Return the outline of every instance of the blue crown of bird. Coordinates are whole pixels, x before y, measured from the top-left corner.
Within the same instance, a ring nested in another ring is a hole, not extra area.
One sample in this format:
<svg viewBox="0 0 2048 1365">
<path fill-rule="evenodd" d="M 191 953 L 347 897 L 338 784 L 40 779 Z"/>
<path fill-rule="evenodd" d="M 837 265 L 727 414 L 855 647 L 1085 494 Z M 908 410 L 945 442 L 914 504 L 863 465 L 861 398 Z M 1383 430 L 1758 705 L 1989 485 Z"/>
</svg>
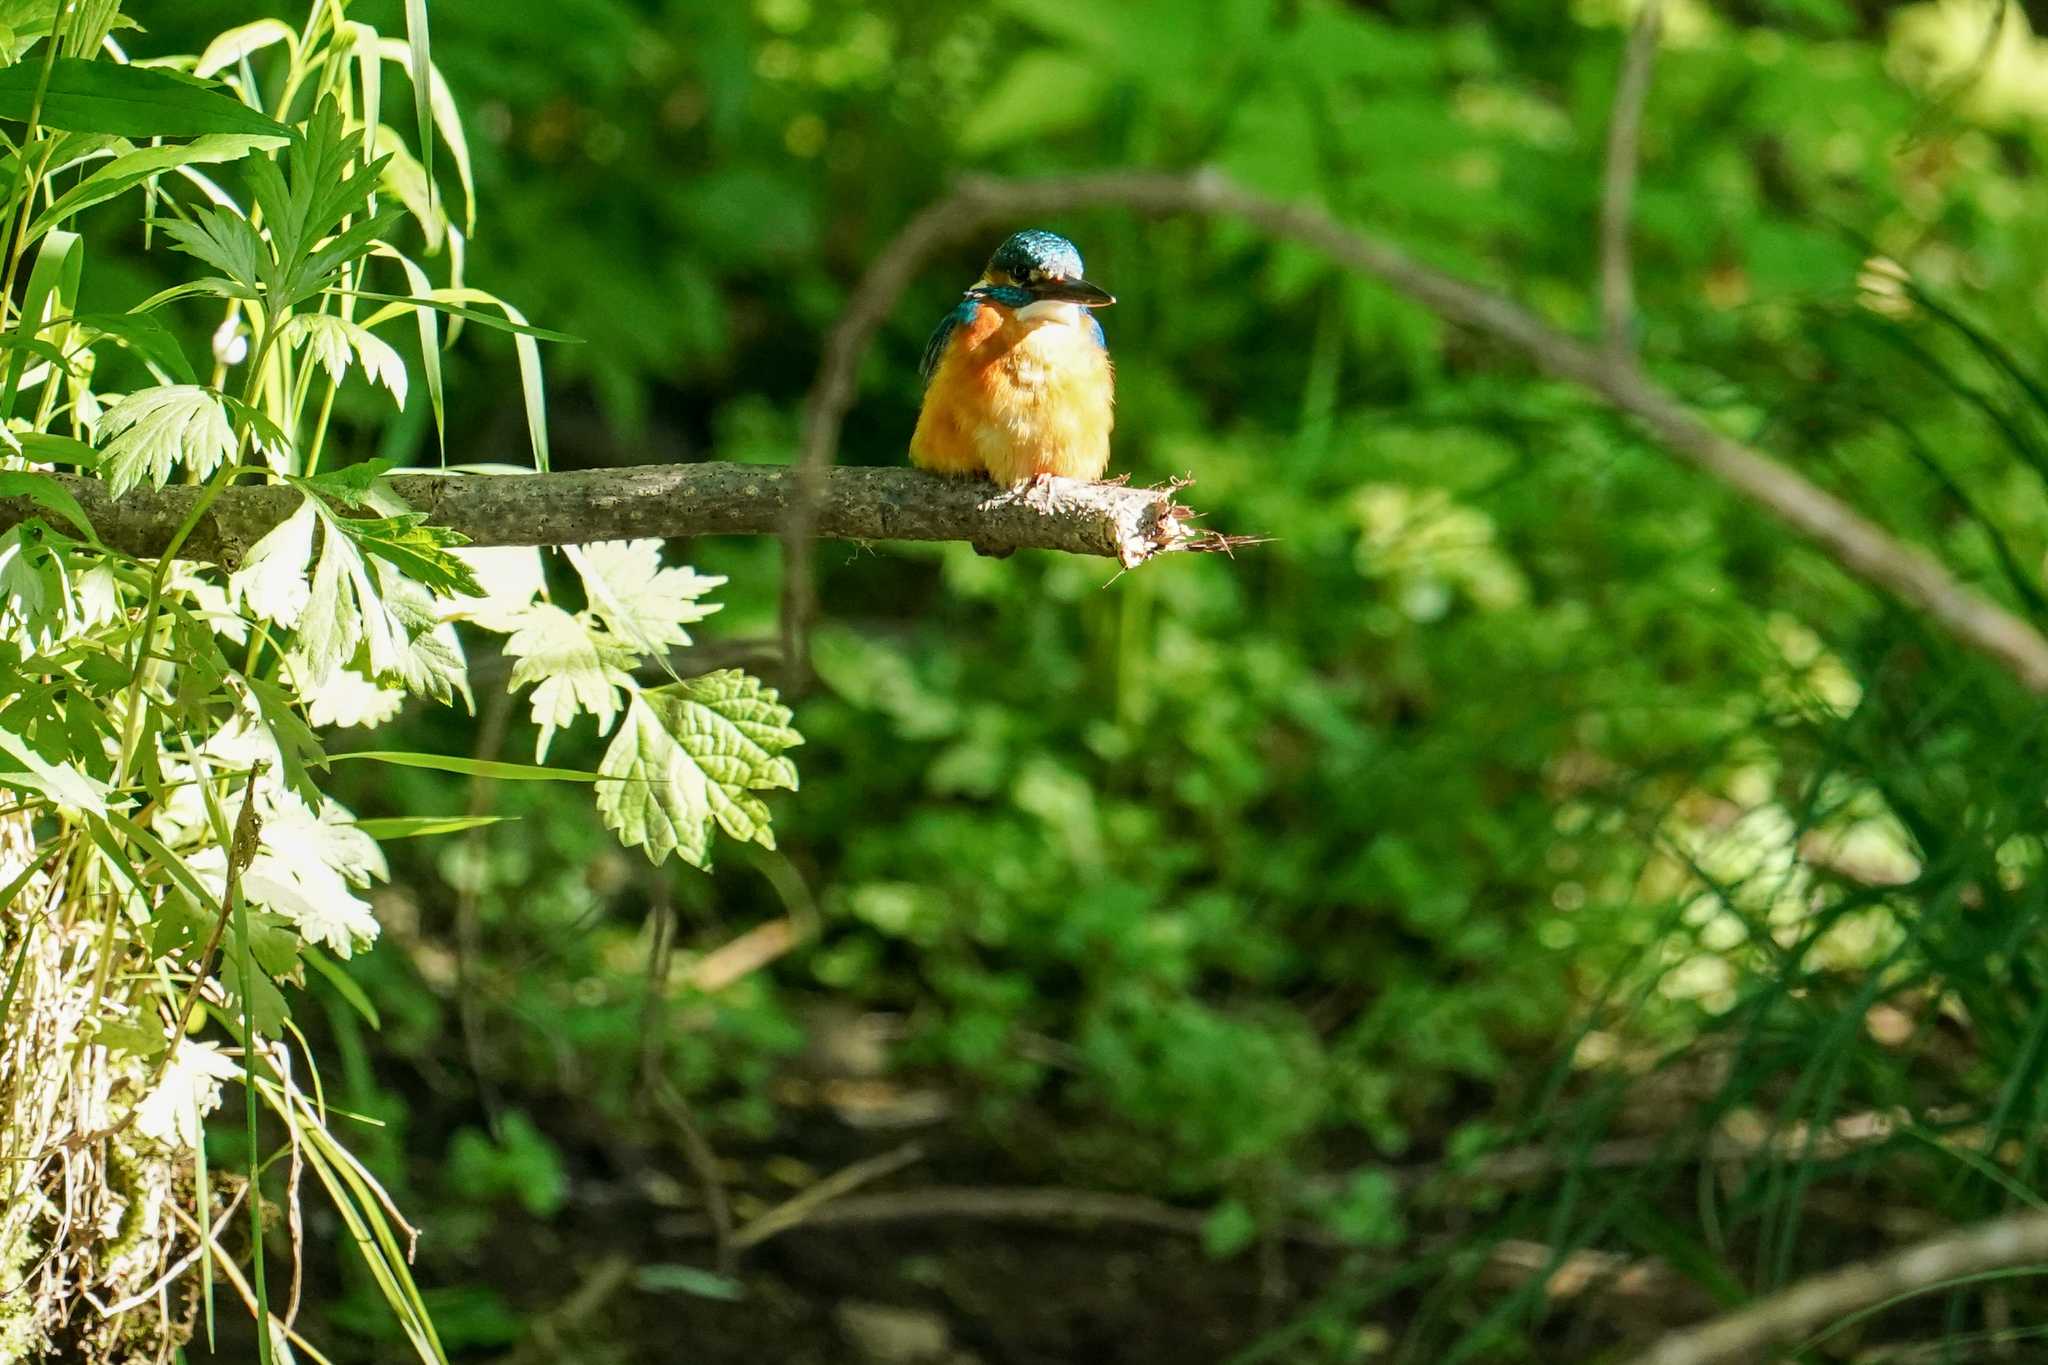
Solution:
<svg viewBox="0 0 2048 1365">
<path fill-rule="evenodd" d="M 1015 232 L 998 247 L 981 275 L 932 334 L 920 368 L 927 388 L 909 452 L 915 466 L 942 474 L 981 477 L 1012 487 L 1056 476 L 1095 481 L 1107 470 L 1113 415 L 1114 376 L 1103 332 L 1092 311 L 1115 302 L 1113 296 L 1085 278 L 1081 255 L 1072 242 L 1056 233 L 1035 229 Z"/>
</svg>

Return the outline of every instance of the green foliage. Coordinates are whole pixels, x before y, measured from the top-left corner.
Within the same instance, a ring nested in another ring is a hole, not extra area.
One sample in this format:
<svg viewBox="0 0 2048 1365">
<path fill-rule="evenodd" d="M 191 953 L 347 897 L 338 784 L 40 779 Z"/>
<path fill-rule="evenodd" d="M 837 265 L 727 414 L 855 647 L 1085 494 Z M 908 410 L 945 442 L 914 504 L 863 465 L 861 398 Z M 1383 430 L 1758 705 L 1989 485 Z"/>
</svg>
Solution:
<svg viewBox="0 0 2048 1365">
<path fill-rule="evenodd" d="M 554 612 L 617 638 L 625 668 L 662 663 L 725 579 L 662 566 L 656 544 L 574 547 L 593 605 L 580 619 L 551 606 L 536 550 L 512 572 L 404 505 L 384 479 L 391 461 L 350 461 L 330 436 L 388 419 L 336 423 L 336 410 L 380 388 L 404 421 L 416 364 L 441 419 L 440 314 L 514 329 L 536 458 L 545 463 L 538 339 L 517 309 L 463 281 L 460 244 L 435 185 L 430 143 L 413 158 L 380 120 L 382 61 L 398 61 L 415 87 L 420 136 L 449 144 L 470 232 L 476 205 L 459 117 L 430 54 L 424 5 L 411 5 L 401 46 L 322 0 L 299 27 L 245 24 L 190 57 L 134 64 L 109 40 L 116 5 L 56 6 L 57 29 L 14 27 L 16 64 L 0 69 L 0 116 L 9 140 L 5 284 L 24 283 L 6 335 L 0 491 L 47 511 L 0 535 L 0 847 L 6 874 L 7 1035 L 60 1031 L 12 1050 L 0 1081 L 9 1118 L 0 1263 L 44 1267 L 23 1349 L 53 1349 L 79 1293 L 107 1269 L 60 1246 L 86 1172 L 52 1158 L 133 1131 L 107 1160 L 152 1173 L 125 1206 L 156 1209 L 149 1260 L 128 1237 L 117 1251 L 147 1281 L 169 1266 L 180 1243 L 166 1204 L 188 1203 L 197 1228 L 215 1216 L 199 1126 L 233 1079 L 247 1101 L 238 1148 L 255 1248 L 234 1278 L 257 1308 L 259 1358 L 283 1353 L 291 1328 L 274 1312 L 265 1202 L 299 1200 L 301 1173 L 313 1174 L 399 1336 L 425 1361 L 446 1356 L 398 1235 L 398 1208 L 331 1125 L 306 1018 L 308 967 L 374 1028 L 380 1012 L 340 967 L 379 936 L 369 896 L 389 874 L 378 840 L 478 828 L 489 819 L 399 814 L 360 824 L 331 794 L 322 730 L 386 720 L 410 697 L 445 706 L 473 700 L 459 622 L 521 639 L 520 613 Z M 655 853 L 709 864 L 714 828 L 772 845 L 761 787 L 795 787 L 788 711 L 754 680 L 734 671 L 645 690 L 620 670 L 643 766 L 660 782 L 597 783 L 600 811 Z M 185 483 L 197 498 L 164 560 L 140 561 L 102 545 L 53 465 L 72 465 L 116 496 Z M 544 1138 L 514 1122 L 496 1146 L 465 1137 L 451 1147 L 451 1187 L 470 1199 L 513 1188 L 537 1217 L 560 1206 L 565 1178 Z M 230 569 L 175 556 L 213 499 L 242 482 L 291 482 L 305 496 Z M 147 265 L 174 280 L 81 310 L 87 261 L 126 254 L 139 218 Z M 546 699 L 577 686 L 578 659 L 526 651 L 510 683 Z M 398 323 L 425 348 L 411 360 L 376 329 Z M 201 1240 L 209 1332 L 218 1249 Z M 41 1114 L 69 1114 L 93 1132 L 35 1127 Z M 292 1178 L 273 1190 L 261 1171 L 287 1152 Z M 135 1335 L 171 1348 L 179 1334 L 168 1320 Z M 194 332 L 209 330 L 213 354 L 195 366 Z M 51 999 L 78 1000 L 75 1015 L 52 1016 Z M 471 772 L 532 775 L 484 761 Z M 440 757 L 385 751 L 389 763 Z"/>
<path fill-rule="evenodd" d="M 540 1219 L 554 1214 L 565 1201 L 567 1180 L 558 1152 L 523 1113 L 504 1115 L 495 1138 L 473 1129 L 459 1130 L 450 1143 L 444 1175 L 453 1193 L 470 1200 L 513 1199 L 530 1214 Z"/>
<path fill-rule="evenodd" d="M 461 716 L 407 714 L 412 760 L 335 765 L 332 788 L 373 818 L 468 810 L 476 775 L 508 778 L 492 808 L 517 822 L 390 848 L 406 944 L 349 962 L 385 1020 L 346 1102 L 387 1117 L 377 1170 L 396 1179 L 481 1120 L 460 1075 L 534 1116 L 571 1169 L 674 1136 L 638 1105 L 648 1027 L 743 1196 L 783 1197 L 776 1159 L 867 1139 L 811 1074 L 834 1036 L 818 1005 L 887 1023 L 867 1086 L 944 1098 L 947 1177 L 1141 1191 L 1205 1210 L 1212 1255 L 1249 1253 L 1294 1223 L 1391 1255 L 1346 1261 L 1309 1317 L 1246 1358 L 1595 1359 L 1624 1328 L 1608 1301 L 1502 1286 L 1489 1252 L 1503 1240 L 1661 1260 L 1728 1302 L 1869 1251 L 1874 1212 L 1952 1222 L 2010 1206 L 2040 1185 L 2043 782 L 2036 703 L 1578 395 L 1382 289 L 1236 223 L 1140 222 L 1106 211 L 1060 221 L 1123 302 L 1103 317 L 1120 368 L 1116 468 L 1143 482 L 1191 472 L 1209 524 L 1277 537 L 1233 560 L 1169 561 L 1126 576 L 1047 557 L 826 550 L 820 690 L 800 703 L 807 787 L 765 846 L 737 841 L 715 873 L 628 860 L 568 808 L 561 781 L 590 781 L 627 835 L 698 851 L 783 759 L 769 699 L 759 735 L 669 689 L 627 683 L 657 641 L 633 604 L 649 598 L 679 635 L 705 602 L 639 546 L 620 602 L 612 570 L 525 560 L 453 615 L 505 634 L 543 769 L 482 759 Z M 438 61 L 479 118 L 433 160 L 472 155 L 492 281 L 588 346 L 549 351 L 559 459 L 597 466 L 668 451 L 787 460 L 819 340 L 872 253 L 959 173 L 1218 165 L 1262 190 L 1319 201 L 1588 333 L 1603 141 L 1628 4 L 867 4 L 830 0 L 657 8 L 583 0 L 440 15 Z M 1762 445 L 2038 622 L 2048 526 L 2041 495 L 2041 41 L 2020 27 L 1987 51 L 1969 6 L 1671 5 L 1647 116 L 1635 246 L 1646 363 L 1725 430 Z M 868 360 L 843 459 L 894 463 L 915 413 L 917 347 L 989 245 L 967 241 L 921 276 Z M 507 319 L 505 315 L 373 253 L 352 297 L 418 329 Z M 764 545 L 693 545 L 734 636 L 771 634 L 777 583 Z M 396 128 L 422 123 L 417 89 L 391 92 L 376 149 L 413 247 L 455 240 Z M 448 458 L 497 462 L 517 438 L 492 387 L 458 383 L 449 353 Z M 798 945 L 734 984 L 700 992 L 682 974 L 745 931 L 781 922 Z M 1883 1320 L 1902 1337 L 1963 1336 L 1995 1309 L 1971 1290 Z M 415 386 L 406 414 L 350 450 L 418 461 L 433 440 Z M 373 426 L 380 404 L 340 337 L 342 429 Z M 482 1239 L 503 1208 L 436 1183 L 438 1220 Z M 681 924 L 668 990 L 649 989 L 649 907 Z M 20 557 L 44 632 L 63 629 L 47 551 Z M 1839 1152 L 1820 1135 L 1873 1114 L 1903 1116 L 1891 1138 Z M 281 60 L 297 35 L 254 28 L 237 43 Z M 388 71 L 411 43 L 390 37 L 353 55 Z M 1486 1176 L 1492 1155 L 1540 1169 L 1513 1182 Z M 490 1281 L 495 1270 L 449 1256 L 443 1274 Z"/>
</svg>

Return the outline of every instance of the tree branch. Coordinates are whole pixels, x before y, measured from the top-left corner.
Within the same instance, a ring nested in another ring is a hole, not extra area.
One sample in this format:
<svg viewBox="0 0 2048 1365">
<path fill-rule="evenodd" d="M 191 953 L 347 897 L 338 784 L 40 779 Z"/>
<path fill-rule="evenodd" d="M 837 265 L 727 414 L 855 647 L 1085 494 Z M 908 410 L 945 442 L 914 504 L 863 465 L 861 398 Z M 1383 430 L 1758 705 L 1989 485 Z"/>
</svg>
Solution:
<svg viewBox="0 0 2048 1365">
<path fill-rule="evenodd" d="M 2048 694 L 2048 640 L 2028 621 L 1965 583 L 1936 558 L 1896 537 L 1837 497 L 1770 456 L 1716 430 L 1628 359 L 1558 330 L 1511 299 L 1417 261 L 1391 242 L 1340 224 L 1317 206 L 1287 203 L 1245 190 L 1218 174 L 1108 173 L 1027 181 L 972 180 L 918 215 L 867 272 L 828 349 L 827 367 L 813 395 L 799 467 L 807 483 L 830 468 L 861 352 L 925 257 L 945 243 L 991 225 L 1108 206 L 1161 215 L 1189 214 L 1238 218 L 1271 235 L 1308 244 L 1344 268 L 1375 278 L 1440 316 L 1520 351 L 1542 370 L 1583 387 L 1634 420 L 1670 453 L 1710 475 L 1799 534 L 1855 577 L 1929 616 L 1961 642 L 1998 662 L 2029 690 Z M 785 603 L 785 637 L 800 641 L 811 601 L 807 558 L 791 557 Z M 803 523 L 801 505 L 789 523 L 793 540 Z M 792 668 L 801 671 L 801 653 L 785 648 Z"/>
<path fill-rule="evenodd" d="M 1618 359 L 1631 353 L 1635 311 L 1630 244 L 1631 219 L 1639 165 L 1641 125 L 1661 26 L 1661 0 L 1643 0 L 1624 53 L 1610 120 L 1603 186 L 1600 235 L 1600 281 L 1605 342 L 1610 355 Z"/>
<path fill-rule="evenodd" d="M 1962 1277 L 2048 1260 L 2048 1212 L 2033 1211 L 2005 1217 L 1934 1237 L 1885 1256 L 1823 1273 L 1700 1326 L 1673 1332 L 1634 1360 L 1631 1365 L 1711 1365 L 1760 1359 L 1766 1348 L 1802 1340 L 1815 1331 L 1856 1312 L 1904 1296 L 1924 1292 Z"/>
<path fill-rule="evenodd" d="M 624 538 L 778 533 L 790 512 L 799 475 L 789 467 L 712 462 L 564 473 L 491 476 L 411 474 L 390 477 L 389 487 L 430 521 L 483 546 L 571 544 Z M 826 471 L 822 498 L 809 534 L 856 541 L 968 541 L 994 552 L 1040 548 L 1111 557 L 1128 567 L 1165 552 L 1229 548 L 1233 539 L 1191 528 L 1192 513 L 1174 499 L 1175 488 L 1147 489 L 1060 479 L 1013 497 L 980 480 L 950 479 L 903 468 L 844 468 Z M 100 480 L 59 475 L 108 546 L 138 557 L 159 557 L 202 490 L 182 485 L 112 499 Z M 180 550 L 180 557 L 234 565 L 253 543 L 297 508 L 303 494 L 287 485 L 237 487 L 221 495 Z M 25 497 L 0 498 L 0 531 L 47 511 Z"/>
</svg>

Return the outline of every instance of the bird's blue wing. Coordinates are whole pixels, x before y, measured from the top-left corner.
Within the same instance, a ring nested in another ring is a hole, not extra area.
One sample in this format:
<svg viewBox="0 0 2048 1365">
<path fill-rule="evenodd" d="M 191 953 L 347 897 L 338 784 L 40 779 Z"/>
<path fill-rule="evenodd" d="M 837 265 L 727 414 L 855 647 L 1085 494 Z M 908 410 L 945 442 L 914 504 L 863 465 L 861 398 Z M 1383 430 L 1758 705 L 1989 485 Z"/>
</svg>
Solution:
<svg viewBox="0 0 2048 1365">
<path fill-rule="evenodd" d="M 1094 341 L 1106 351 L 1106 336 L 1099 320 L 1093 310 L 1088 310 L 1087 319 Z"/>
<path fill-rule="evenodd" d="M 961 325 L 972 321 L 980 305 L 978 300 L 964 297 L 938 325 L 929 340 L 920 363 L 920 377 L 928 384 L 942 359 L 947 345 L 955 329 Z"/>
</svg>

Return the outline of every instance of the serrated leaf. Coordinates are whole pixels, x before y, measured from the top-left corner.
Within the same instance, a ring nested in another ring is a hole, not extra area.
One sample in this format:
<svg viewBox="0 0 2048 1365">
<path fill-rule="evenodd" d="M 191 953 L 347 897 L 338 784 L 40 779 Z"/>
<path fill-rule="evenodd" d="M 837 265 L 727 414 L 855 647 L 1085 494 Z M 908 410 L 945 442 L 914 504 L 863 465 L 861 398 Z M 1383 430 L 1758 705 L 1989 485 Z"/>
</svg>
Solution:
<svg viewBox="0 0 2048 1365">
<path fill-rule="evenodd" d="M 359 323 L 331 314 L 298 314 L 287 323 L 284 335 L 291 343 L 305 345 L 309 354 L 339 385 L 354 358 L 360 358 L 366 377 L 374 383 L 383 383 L 401 408 L 406 403 L 407 373 L 399 352 Z"/>
<path fill-rule="evenodd" d="M 375 458 L 348 465 L 328 469 L 304 478 L 301 482 L 317 490 L 325 496 L 352 505 L 360 505 L 379 479 L 391 469 L 393 463 L 389 459 Z"/>
<path fill-rule="evenodd" d="M 311 560 L 314 529 L 318 518 L 314 502 L 310 497 L 303 499 L 297 511 L 255 542 L 228 581 L 228 598 L 263 619 L 288 628 L 297 625 L 304 611 L 311 592 L 307 571 Z"/>
<path fill-rule="evenodd" d="M 326 727 L 376 726 L 391 719 L 402 709 L 405 694 L 398 689 L 381 686 L 351 668 L 335 670 L 321 685 L 300 688 L 300 696 L 312 725 Z"/>
<path fill-rule="evenodd" d="M 608 731 L 620 705 L 620 690 L 633 687 L 630 670 L 639 659 L 636 650 L 602 631 L 586 617 L 571 614 L 550 603 L 534 602 L 513 616 L 515 627 L 503 650 L 516 660 L 508 685 L 513 690 L 536 683 L 530 699 L 533 720 L 540 728 L 535 759 L 544 760 L 554 732 L 585 712 L 597 717 L 601 731 Z"/>
<path fill-rule="evenodd" d="M 303 798 L 310 799 L 316 793 L 306 768 L 325 763 L 326 754 L 317 737 L 293 707 L 290 694 L 278 683 L 251 677 L 244 679 L 255 703 L 258 717 L 280 757 L 285 784 Z"/>
<path fill-rule="evenodd" d="M 168 481 L 174 466 L 180 465 L 204 479 L 234 454 L 236 440 L 224 406 L 213 391 L 194 385 L 167 385 L 141 390 L 116 401 L 102 416 L 99 431 L 104 442 L 104 466 L 115 497 L 145 482 L 160 488 Z"/>
<path fill-rule="evenodd" d="M 452 628 L 440 620 L 428 590 L 381 562 L 373 564 L 363 551 L 377 546 L 357 543 L 358 524 L 322 511 L 317 512 L 324 530 L 323 543 L 299 626 L 293 661 L 296 680 L 302 688 L 320 689 L 362 649 L 366 652 L 369 677 L 396 681 L 413 691 L 446 702 L 458 690 L 468 697 L 464 661 Z"/>
<path fill-rule="evenodd" d="M 691 641 L 683 625 L 698 621 L 720 609 L 720 604 L 699 602 L 700 597 L 728 581 L 722 576 L 701 575 L 687 567 L 662 567 L 659 540 L 645 539 L 566 547 L 568 555 L 582 578 L 590 608 L 621 641 L 644 653 L 656 654 Z"/>
<path fill-rule="evenodd" d="M 725 670 L 637 694 L 600 766 L 596 805 L 626 846 L 641 846 L 658 866 L 672 851 L 697 867 L 708 867 L 714 830 L 773 848 L 769 811 L 757 791 L 797 787 L 797 771 L 784 751 L 802 742 L 776 692 L 740 670 Z"/>
<path fill-rule="evenodd" d="M 191 218 L 158 220 L 158 225 L 176 247 L 222 273 L 243 297 L 254 297 L 270 274 L 269 251 L 258 234 L 244 218 L 224 208 L 198 207 L 190 210 Z M 174 287 L 147 301 L 134 311 L 147 311 L 156 304 L 176 295 L 176 291 L 194 292 L 219 286 L 203 281 Z"/>
<path fill-rule="evenodd" d="M 402 628 L 402 641 L 390 669 L 379 675 L 396 679 L 409 691 L 447 705 L 458 692 L 467 704 L 472 704 L 467 677 L 466 658 L 452 624 L 441 620 L 432 593 L 385 562 L 374 562 L 373 567 L 380 589 L 380 600 L 389 617 Z"/>
<path fill-rule="evenodd" d="M 334 517 L 330 519 L 366 553 L 389 562 L 403 573 L 435 591 L 448 594 L 473 595 L 482 590 L 469 566 L 452 551 L 465 540 L 458 533 L 426 522 L 425 514 L 408 512 L 392 516 L 372 518 Z"/>
<path fill-rule="evenodd" d="M 52 533 L 40 518 L 31 517 L 0 535 L 0 640 L 12 640 L 32 651 L 43 648 L 66 635 L 73 626 L 74 614 L 68 579 L 61 558 L 51 552 L 48 541 Z"/>
</svg>

